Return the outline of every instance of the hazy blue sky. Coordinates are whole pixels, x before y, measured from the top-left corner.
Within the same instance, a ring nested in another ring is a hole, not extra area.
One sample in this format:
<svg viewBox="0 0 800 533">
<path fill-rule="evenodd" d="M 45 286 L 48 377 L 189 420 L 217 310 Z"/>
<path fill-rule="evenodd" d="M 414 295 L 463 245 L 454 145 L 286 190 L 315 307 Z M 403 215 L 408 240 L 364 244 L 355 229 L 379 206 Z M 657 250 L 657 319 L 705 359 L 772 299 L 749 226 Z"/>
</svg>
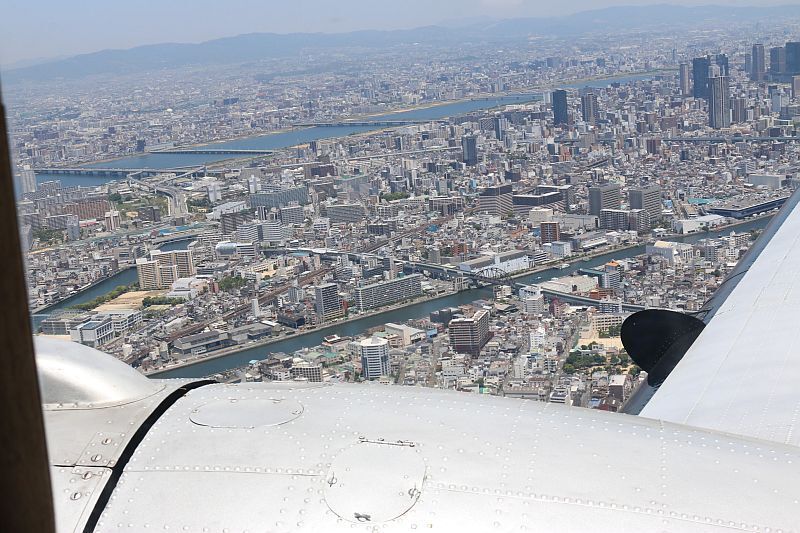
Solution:
<svg viewBox="0 0 800 533">
<path fill-rule="evenodd" d="M 128 0 L 0 0 L 0 63 L 5 65 L 22 60 L 71 55 L 111 48 L 127 48 L 143 44 L 167 42 L 199 42 L 219 37 L 254 32 L 340 32 L 361 29 L 398 29 L 438 23 L 443 21 L 484 17 L 503 18 L 558 15 L 613 5 L 654 4 L 723 4 L 760 5 L 788 3 L 792 0 L 449 0 Z"/>
</svg>

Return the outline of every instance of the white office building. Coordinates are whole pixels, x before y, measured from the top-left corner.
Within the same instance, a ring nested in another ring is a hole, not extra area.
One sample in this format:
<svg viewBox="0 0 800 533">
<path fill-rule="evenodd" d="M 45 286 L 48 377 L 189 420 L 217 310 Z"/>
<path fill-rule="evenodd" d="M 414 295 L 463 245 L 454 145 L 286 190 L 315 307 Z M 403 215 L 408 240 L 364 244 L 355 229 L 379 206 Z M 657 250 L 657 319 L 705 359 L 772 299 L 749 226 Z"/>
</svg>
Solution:
<svg viewBox="0 0 800 533">
<path fill-rule="evenodd" d="M 389 374 L 389 345 L 386 339 L 376 337 L 372 337 L 367 339 L 362 340 L 359 344 L 363 377 L 369 380 L 376 379 Z"/>
</svg>

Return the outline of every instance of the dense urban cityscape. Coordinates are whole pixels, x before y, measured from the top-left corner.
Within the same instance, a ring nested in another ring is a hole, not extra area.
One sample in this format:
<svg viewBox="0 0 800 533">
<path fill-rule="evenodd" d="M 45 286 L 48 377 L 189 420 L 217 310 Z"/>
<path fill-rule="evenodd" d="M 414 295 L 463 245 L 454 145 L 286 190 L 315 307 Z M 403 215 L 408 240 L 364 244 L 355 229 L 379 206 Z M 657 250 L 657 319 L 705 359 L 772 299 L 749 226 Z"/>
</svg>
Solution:
<svg viewBox="0 0 800 533">
<path fill-rule="evenodd" d="M 800 118 L 800 35 L 791 21 L 692 30 L 679 38 L 665 32 L 539 39 L 503 49 L 474 42 L 453 50 L 422 42 L 384 48 L 308 53 L 301 60 L 274 58 L 255 63 L 168 69 L 96 79 L 36 83 L 23 80 L 6 86 L 20 223 L 34 326 L 40 335 L 64 337 L 107 352 L 147 374 L 160 377 L 211 376 L 224 381 L 364 381 L 447 389 L 618 411 L 644 377 L 619 340 L 620 327 L 627 316 L 642 309 L 667 309 L 699 313 L 774 214 L 800 184 L 797 125 Z"/>
</svg>

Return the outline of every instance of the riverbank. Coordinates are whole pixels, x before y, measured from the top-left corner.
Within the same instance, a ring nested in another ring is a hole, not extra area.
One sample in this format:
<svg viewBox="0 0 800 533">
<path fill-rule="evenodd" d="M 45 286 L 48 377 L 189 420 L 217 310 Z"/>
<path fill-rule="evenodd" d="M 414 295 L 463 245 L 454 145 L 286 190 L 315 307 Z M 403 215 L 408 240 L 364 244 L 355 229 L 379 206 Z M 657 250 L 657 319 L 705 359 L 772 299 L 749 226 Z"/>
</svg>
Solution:
<svg viewBox="0 0 800 533">
<path fill-rule="evenodd" d="M 470 304 L 479 299 L 492 297 L 488 288 L 473 288 L 458 292 L 448 291 L 433 298 L 427 298 L 399 304 L 368 314 L 360 315 L 319 328 L 270 339 L 268 343 L 234 347 L 224 352 L 220 351 L 211 356 L 192 359 L 189 364 L 176 364 L 148 372 L 149 377 L 183 377 L 198 378 L 223 372 L 229 369 L 246 365 L 249 360 L 264 358 L 263 346 L 276 345 L 274 351 L 292 353 L 297 350 L 322 344 L 324 336 L 334 331 L 342 336 L 356 336 L 371 328 L 390 322 L 402 323 L 410 319 L 426 316 L 431 312 L 444 308 Z M 567 275 L 581 268 L 593 268 L 615 259 L 622 259 L 644 253 L 647 242 L 636 242 L 609 249 L 598 250 L 569 258 L 572 268 L 563 270 L 551 264 L 515 274 L 514 278 L 525 284 L 538 283 L 555 277 Z M 760 229 L 764 227 L 771 215 L 730 224 L 726 228 L 745 226 Z M 674 240 L 693 242 L 718 232 L 721 228 L 715 228 L 710 232 L 676 236 Z M 389 313 L 391 317 L 380 317 Z"/>
<path fill-rule="evenodd" d="M 769 212 L 767 213 L 753 216 L 745 220 L 740 220 L 730 223 L 712 227 L 706 230 L 681 234 L 679 233 L 667 233 L 660 236 L 655 240 L 672 240 L 680 238 L 685 238 L 690 236 L 708 234 L 718 234 L 732 228 L 766 219 L 772 218 L 777 212 Z"/>
<path fill-rule="evenodd" d="M 30 315 L 38 315 L 57 306 L 62 306 L 72 300 L 77 298 L 96 287 L 113 279 L 118 276 L 123 274 L 133 268 L 133 265 L 126 265 L 125 267 L 118 270 L 111 275 L 98 279 L 82 287 L 75 292 L 66 297 L 43 306 L 30 310 Z"/>
<path fill-rule="evenodd" d="M 407 307 L 423 303 L 431 302 L 457 294 L 459 291 L 448 290 L 438 293 L 431 297 L 419 298 L 356 315 L 311 329 L 306 329 L 285 335 L 270 338 L 242 345 L 215 351 L 210 354 L 189 359 L 185 359 L 164 367 L 141 372 L 150 377 L 156 377 L 160 374 L 202 363 L 254 349 L 260 348 L 284 341 L 313 334 L 317 334 L 336 329 L 346 324 L 400 310 Z"/>
<path fill-rule="evenodd" d="M 268 346 L 275 343 L 335 329 L 345 324 L 414 306 L 418 304 L 431 302 L 464 292 L 479 289 L 469 289 L 465 291 L 445 291 L 432 297 L 420 298 L 389 306 L 370 312 L 353 316 L 319 328 L 307 329 L 290 334 L 258 341 L 245 345 L 237 346 L 217 351 L 207 355 L 189 359 L 182 360 L 164 367 L 143 372 L 147 376 L 156 377 L 164 373 L 247 351 Z M 636 243 L 610 249 L 599 250 L 586 254 L 575 256 L 575 259 L 586 260 L 611 253 L 623 252 L 629 249 L 639 247 L 640 243 Z M 558 262 L 552 262 L 536 268 L 515 273 L 509 277 L 516 279 L 534 276 L 548 271 L 557 269 Z"/>
</svg>

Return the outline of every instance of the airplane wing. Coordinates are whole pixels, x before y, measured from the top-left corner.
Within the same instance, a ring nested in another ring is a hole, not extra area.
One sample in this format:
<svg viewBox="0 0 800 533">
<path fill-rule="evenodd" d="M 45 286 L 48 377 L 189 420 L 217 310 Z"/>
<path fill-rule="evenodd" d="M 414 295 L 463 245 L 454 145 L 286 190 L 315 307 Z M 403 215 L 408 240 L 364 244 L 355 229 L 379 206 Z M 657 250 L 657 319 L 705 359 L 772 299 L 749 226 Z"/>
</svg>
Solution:
<svg viewBox="0 0 800 533">
<path fill-rule="evenodd" d="M 283 382 L 230 385 L 201 381 L 149 380 L 104 353 L 73 343 L 37 340 L 37 348 L 59 531 L 464 531 L 787 531 L 800 529 L 800 511 L 796 481 L 800 476 L 800 448 L 652 419 L 546 403 L 414 387 Z"/>
<path fill-rule="evenodd" d="M 647 417 L 797 446 L 800 445 L 800 396 L 797 392 L 800 381 L 800 361 L 798 352 L 800 340 L 800 209 L 796 209 L 800 196 L 795 194 L 715 296 L 703 330 L 640 414 Z"/>
</svg>

